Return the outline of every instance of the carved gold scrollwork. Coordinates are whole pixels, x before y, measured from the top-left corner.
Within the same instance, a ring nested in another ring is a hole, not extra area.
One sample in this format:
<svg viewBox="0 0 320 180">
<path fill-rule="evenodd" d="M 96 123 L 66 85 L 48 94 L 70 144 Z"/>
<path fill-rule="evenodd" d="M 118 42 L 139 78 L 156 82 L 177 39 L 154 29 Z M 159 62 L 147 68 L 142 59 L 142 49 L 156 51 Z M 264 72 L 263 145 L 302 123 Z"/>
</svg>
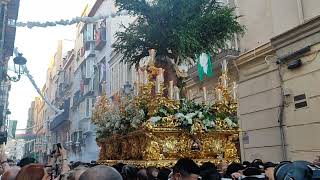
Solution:
<svg viewBox="0 0 320 180">
<path fill-rule="evenodd" d="M 146 129 L 134 132 L 122 137 L 120 136 L 116 136 L 105 139 L 99 141 L 99 146 L 101 147 L 100 158 L 101 163 L 121 162 L 127 159 L 129 161 L 141 166 L 153 164 L 153 165 L 163 167 L 166 165 L 171 164 L 181 157 L 190 157 L 200 162 L 205 162 L 209 161 L 214 162 L 224 161 L 229 162 L 238 162 L 239 158 L 237 153 L 238 151 L 236 143 L 238 140 L 238 131 L 217 131 L 195 134 L 191 134 L 178 128 L 164 128 L 154 127 L 151 129 Z"/>
</svg>

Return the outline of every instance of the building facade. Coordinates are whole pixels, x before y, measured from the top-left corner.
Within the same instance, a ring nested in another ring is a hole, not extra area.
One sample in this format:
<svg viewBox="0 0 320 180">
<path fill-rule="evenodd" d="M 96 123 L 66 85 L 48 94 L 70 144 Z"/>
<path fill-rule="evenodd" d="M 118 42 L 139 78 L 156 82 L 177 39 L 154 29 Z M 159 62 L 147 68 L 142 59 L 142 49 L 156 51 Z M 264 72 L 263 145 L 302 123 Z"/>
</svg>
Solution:
<svg viewBox="0 0 320 180">
<path fill-rule="evenodd" d="M 71 107 L 70 111 L 71 127 L 71 139 L 73 144 L 70 159 L 74 161 L 85 161 L 89 162 L 98 158 L 99 151 L 96 142 L 95 126 L 91 122 L 91 118 L 94 104 L 97 96 L 105 95 L 112 97 L 124 85 L 128 78 L 123 76 L 121 83 L 119 78 L 128 71 L 127 65 L 121 64 L 118 56 L 115 57 L 112 51 L 111 45 L 115 40 L 114 36 L 116 31 L 120 30 L 120 23 L 130 23 L 129 17 L 116 17 L 109 19 L 102 19 L 94 23 L 82 23 L 78 24 L 78 30 L 76 38 L 75 49 L 76 54 L 75 59 L 74 77 L 72 89 Z M 116 12 L 116 9 L 112 0 L 96 0 L 92 5 L 86 7 L 82 15 L 92 17 L 103 15 L 107 15 Z M 115 78 L 119 84 L 116 90 L 113 85 L 115 82 Z M 112 70 L 117 66 L 117 74 L 112 73 Z"/>
<path fill-rule="evenodd" d="M 8 75 L 8 63 L 10 58 L 13 54 L 14 46 L 16 31 L 15 23 L 18 17 L 18 15 L 20 0 L 10 0 L 8 1 L 2 1 L 0 4 L 0 44 L 0 144 L 3 144 L 6 140 L 6 130 L 7 132 L 6 126 L 8 126 L 8 115 L 10 114 L 10 110 L 8 108 L 9 103 L 8 100 L 9 93 L 11 86 L 10 82 L 10 78 Z"/>
<path fill-rule="evenodd" d="M 300 58 L 308 62 L 311 53 L 315 57 L 318 42 L 316 26 L 320 14 L 319 1 L 307 0 L 289 1 L 264 0 L 258 2 L 253 0 L 235 1 L 230 0 L 229 4 L 236 7 L 236 14 L 240 15 L 239 22 L 246 26 L 246 32 L 244 36 L 238 38 L 238 48 L 230 48 L 240 51 L 236 52 L 225 50 L 215 58 L 214 68 L 219 65 L 220 60 L 227 59 L 229 63 L 229 69 L 231 81 L 237 81 L 238 89 L 239 107 L 238 112 L 241 131 L 240 135 L 242 160 L 252 160 L 258 158 L 268 161 L 294 160 L 298 159 L 313 160 L 319 152 L 319 147 L 313 143 L 313 137 L 306 128 L 311 129 L 315 132 L 320 130 L 315 119 L 317 115 L 312 109 L 317 107 L 317 96 L 316 83 L 312 81 L 316 76 L 317 66 L 314 60 L 311 67 L 308 63 L 299 70 L 287 70 L 287 64 L 279 66 L 276 62 L 280 59 L 304 48 L 309 45 L 312 49 Z M 218 69 L 214 69 L 217 75 L 199 82 L 195 66 L 190 69 L 190 77 L 187 81 L 187 88 L 192 97 L 201 101 L 201 90 L 203 86 L 211 86 L 211 99 L 214 100 L 213 88 L 220 73 Z M 296 103 L 303 106 L 307 103 L 307 107 L 295 109 Z M 292 60 L 295 56 L 288 58 Z"/>
<path fill-rule="evenodd" d="M 312 160 L 320 154 L 320 146 L 317 140 L 320 130 L 320 121 L 317 117 L 319 116 L 319 105 L 320 101 L 319 97 L 320 93 L 320 89 L 318 81 L 320 77 L 320 15 L 294 28 L 271 39 L 271 43 L 280 64 L 279 71 L 281 75 L 280 82 L 282 89 L 282 96 L 283 116 L 282 123 L 284 134 L 283 139 L 285 143 L 284 149 L 289 160 L 299 160 L 301 159 Z"/>
</svg>

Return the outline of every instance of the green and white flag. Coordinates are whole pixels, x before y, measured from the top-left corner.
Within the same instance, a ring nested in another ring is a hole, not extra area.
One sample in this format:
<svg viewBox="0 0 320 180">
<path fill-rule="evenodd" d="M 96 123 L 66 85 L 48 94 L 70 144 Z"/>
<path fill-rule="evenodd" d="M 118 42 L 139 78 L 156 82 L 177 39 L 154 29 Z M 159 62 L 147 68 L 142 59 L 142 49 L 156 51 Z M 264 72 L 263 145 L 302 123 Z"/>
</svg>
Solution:
<svg viewBox="0 0 320 180">
<path fill-rule="evenodd" d="M 200 55 L 196 55 L 198 70 L 199 78 L 201 82 L 206 74 L 207 77 L 211 77 L 213 75 L 211 59 L 211 55 L 207 53 L 203 53 L 199 56 Z"/>
</svg>

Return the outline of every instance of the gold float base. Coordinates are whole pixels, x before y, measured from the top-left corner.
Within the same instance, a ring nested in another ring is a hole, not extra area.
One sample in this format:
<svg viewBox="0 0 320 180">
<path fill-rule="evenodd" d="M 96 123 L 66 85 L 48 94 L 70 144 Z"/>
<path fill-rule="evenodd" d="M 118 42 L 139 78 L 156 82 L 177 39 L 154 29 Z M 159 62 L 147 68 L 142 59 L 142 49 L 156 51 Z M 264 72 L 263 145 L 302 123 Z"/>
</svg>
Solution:
<svg viewBox="0 0 320 180">
<path fill-rule="evenodd" d="M 155 167 L 159 168 L 163 167 L 172 168 L 176 163 L 178 159 L 174 160 L 158 160 L 154 161 L 136 160 L 104 160 L 98 161 L 98 164 L 101 164 L 111 166 L 115 165 L 120 163 L 127 164 L 135 166 L 139 168 Z M 199 165 L 201 165 L 206 162 L 210 162 L 216 164 L 218 164 L 222 162 L 229 163 L 227 164 L 237 161 L 235 162 L 239 162 L 240 161 L 235 159 L 231 158 L 233 159 L 221 159 L 223 160 L 215 159 L 192 159 Z"/>
<path fill-rule="evenodd" d="M 213 162 L 211 163 L 227 162 L 227 163 L 240 161 L 238 150 L 239 138 L 239 131 L 235 130 L 214 130 L 207 132 L 191 133 L 183 129 L 179 128 L 149 127 L 151 128 L 142 128 L 141 130 L 130 133 L 124 136 L 116 135 L 102 139 L 97 139 L 97 142 L 100 147 L 100 152 L 99 163 L 102 164 L 113 165 L 118 163 L 131 164 L 141 167 L 153 166 L 160 167 L 170 167 L 174 165 L 179 158 L 188 157 L 194 159 L 197 163 L 201 164 L 204 162 Z"/>
</svg>

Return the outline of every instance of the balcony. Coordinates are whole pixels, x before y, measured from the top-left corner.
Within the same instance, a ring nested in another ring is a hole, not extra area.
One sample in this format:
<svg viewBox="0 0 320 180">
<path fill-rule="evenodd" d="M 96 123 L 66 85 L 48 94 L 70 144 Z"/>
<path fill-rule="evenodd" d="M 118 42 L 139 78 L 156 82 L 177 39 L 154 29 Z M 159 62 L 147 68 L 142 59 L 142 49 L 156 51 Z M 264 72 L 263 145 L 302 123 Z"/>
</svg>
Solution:
<svg viewBox="0 0 320 180">
<path fill-rule="evenodd" d="M 106 28 L 107 27 L 100 25 L 100 27 L 96 29 L 95 40 L 95 49 L 97 50 L 101 50 L 105 47 L 106 43 Z"/>
<path fill-rule="evenodd" d="M 70 103 L 70 99 L 69 99 L 65 101 L 62 107 L 62 108 L 64 111 L 63 113 L 57 116 L 53 119 L 54 120 L 50 122 L 50 130 L 53 130 L 59 128 L 60 126 L 65 124 L 66 123 L 70 123 L 69 118 L 69 111 Z"/>
<path fill-rule="evenodd" d="M 15 22 L 18 16 L 19 6 L 20 0 L 14 0 L 10 1 L 9 2 L 7 9 L 7 24 L 5 28 L 4 45 L 4 53 L 5 57 L 9 57 L 12 56 L 13 52 L 15 39 L 16 33 L 16 27 L 11 25 L 15 25 Z M 4 6 L 3 4 L 2 6 Z"/>
</svg>

